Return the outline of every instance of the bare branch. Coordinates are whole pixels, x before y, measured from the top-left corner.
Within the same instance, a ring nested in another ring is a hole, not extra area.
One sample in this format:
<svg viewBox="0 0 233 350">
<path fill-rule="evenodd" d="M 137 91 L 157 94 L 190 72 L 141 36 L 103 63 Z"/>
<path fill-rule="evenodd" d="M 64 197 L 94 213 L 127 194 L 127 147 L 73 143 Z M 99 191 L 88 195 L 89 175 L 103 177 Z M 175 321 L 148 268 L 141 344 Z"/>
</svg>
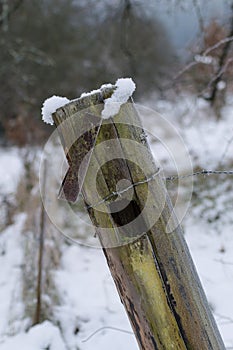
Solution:
<svg viewBox="0 0 233 350">
<path fill-rule="evenodd" d="M 230 36 L 221 40 L 212 46 L 206 49 L 202 54 L 203 57 L 206 57 L 210 53 L 221 46 L 225 44 L 230 43 L 233 41 L 233 35 L 231 36 Z M 194 57 L 194 60 L 188 64 L 181 70 L 177 73 L 177 75 L 172 79 L 175 80 L 176 80 L 186 72 L 192 68 L 193 67 L 199 64 L 203 64 L 203 62 L 195 60 L 195 59 L 196 54 Z"/>
<path fill-rule="evenodd" d="M 233 40 L 233 35 L 230 36 L 225 38 L 217 42 L 217 43 L 212 46 L 208 48 L 203 52 L 203 56 L 206 56 L 207 55 L 214 50 L 218 48 L 222 45 L 229 43 L 231 43 Z"/>
<path fill-rule="evenodd" d="M 117 331 L 128 334 L 132 334 L 133 336 L 133 332 L 131 331 L 126 330 L 116 327 L 109 326 L 105 326 L 103 327 L 102 327 L 98 329 L 88 336 L 86 339 L 82 340 L 82 342 L 86 342 L 88 341 L 95 335 L 101 331 L 107 329 Z"/>
<path fill-rule="evenodd" d="M 204 20 L 201 12 L 200 5 L 198 0 L 193 0 L 193 6 L 194 6 L 197 17 L 199 24 L 200 32 L 203 33 L 205 28 L 204 27 Z"/>
<path fill-rule="evenodd" d="M 121 21 L 122 22 L 121 33 L 121 47 L 122 51 L 128 59 L 130 66 L 132 76 L 136 75 L 136 66 L 133 53 L 131 51 L 129 46 L 130 44 L 128 36 L 128 29 L 130 26 L 130 17 L 132 10 L 132 5 L 131 0 L 124 0 L 124 8 Z"/>
<path fill-rule="evenodd" d="M 41 313 L 41 303 L 42 283 L 42 275 L 43 265 L 44 245 L 45 224 L 45 210 L 42 201 L 41 206 L 40 226 L 40 230 L 39 235 L 40 233 L 39 249 L 38 270 L 37 283 L 37 289 L 36 294 L 37 292 L 36 300 L 37 298 L 36 310 L 34 320 L 34 324 L 36 324 L 40 323 Z M 43 195 L 45 195 L 46 179 L 47 168 L 46 159 L 44 162 L 43 182 L 42 187 Z"/>
<path fill-rule="evenodd" d="M 5 22 L 7 21 L 8 22 L 13 13 L 21 6 L 24 0 L 19 0 L 15 2 L 12 7 L 7 9 L 7 11 L 3 12 L 2 13 L 0 17 L 0 27 L 3 27 Z"/>
<path fill-rule="evenodd" d="M 233 141 L 233 134 L 232 137 L 228 140 L 225 148 L 222 155 L 221 156 L 219 163 L 219 166 L 221 166 L 223 162 L 224 158 L 225 160 L 226 155 L 228 152 L 231 145 Z"/>
<path fill-rule="evenodd" d="M 227 41 L 224 45 L 219 61 L 219 67 L 217 73 L 217 77 L 213 82 L 211 85 L 212 85 L 212 91 L 210 97 L 207 99 L 210 100 L 212 105 L 214 104 L 218 90 L 218 84 L 221 79 L 222 75 L 223 74 L 222 69 L 224 66 L 228 56 L 231 44 L 231 41 Z M 229 37 L 232 37 L 233 35 L 233 3 L 232 6 L 232 17 L 230 30 Z"/>
<path fill-rule="evenodd" d="M 219 262 L 224 265 L 229 265 L 233 266 L 233 262 L 228 262 L 221 259 L 213 259 L 217 262 Z M 232 322 L 233 324 L 233 319 Z"/>
<path fill-rule="evenodd" d="M 212 85 L 217 82 L 216 88 L 218 91 L 218 83 L 219 83 L 221 79 L 223 74 L 227 71 L 227 69 L 232 62 L 233 62 L 233 58 L 229 58 L 223 67 L 218 71 L 216 75 L 215 74 L 209 82 L 206 88 L 203 89 L 198 95 L 203 97 L 204 93 L 210 88 L 211 88 Z M 205 97 L 205 99 L 210 100 L 211 100 L 211 97 Z"/>
</svg>

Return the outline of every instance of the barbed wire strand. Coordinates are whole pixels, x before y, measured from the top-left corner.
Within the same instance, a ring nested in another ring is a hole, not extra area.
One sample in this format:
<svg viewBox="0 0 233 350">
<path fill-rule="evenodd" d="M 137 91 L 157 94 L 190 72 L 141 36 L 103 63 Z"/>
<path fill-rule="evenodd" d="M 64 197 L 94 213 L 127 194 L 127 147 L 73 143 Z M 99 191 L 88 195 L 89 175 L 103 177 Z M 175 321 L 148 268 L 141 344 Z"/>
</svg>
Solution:
<svg viewBox="0 0 233 350">
<path fill-rule="evenodd" d="M 170 176 L 166 177 L 167 182 L 168 181 L 172 181 L 182 179 L 189 177 L 191 177 L 201 175 L 233 175 L 233 171 L 225 170 L 204 170 L 203 168 L 203 170 L 190 174 L 178 175 Z"/>
<path fill-rule="evenodd" d="M 223 160 L 224 160 L 230 148 L 233 141 L 233 134 L 227 141 L 225 148 L 220 158 L 219 162 L 219 166 L 221 166 L 223 164 Z M 233 132 L 233 129 L 232 130 Z"/>
<path fill-rule="evenodd" d="M 86 338 L 82 340 L 82 342 L 86 342 L 88 341 L 94 336 L 98 333 L 102 331 L 103 330 L 107 329 L 111 330 L 120 331 L 120 332 L 133 335 L 134 333 L 131 331 L 126 330 L 119 328 L 111 326 L 105 326 L 103 327 L 102 327 L 98 329 L 92 333 Z"/>
<path fill-rule="evenodd" d="M 151 181 L 160 173 L 161 169 L 162 168 L 158 168 L 157 172 L 152 175 L 144 180 L 139 181 L 134 183 L 123 189 L 119 191 L 114 191 L 112 192 L 101 200 L 92 205 L 87 206 L 87 209 L 94 208 L 104 203 L 108 200 L 116 196 L 120 196 L 124 193 L 131 189 L 136 187 L 142 184 L 143 184 L 147 183 Z"/>
<path fill-rule="evenodd" d="M 142 184 L 148 183 L 153 180 L 154 180 L 157 175 L 161 172 L 161 168 L 158 168 L 157 172 L 152 175 L 144 180 L 139 181 L 134 183 L 127 187 L 119 191 L 114 191 L 112 192 L 101 200 L 97 202 L 92 205 L 87 205 L 86 208 L 89 209 L 93 208 L 93 209 L 113 198 L 117 196 L 121 196 L 121 195 L 129 190 L 138 186 Z M 202 170 L 191 174 L 178 175 L 174 175 L 163 178 L 167 181 L 173 181 L 183 179 L 190 177 L 201 175 L 233 175 L 233 171 L 223 170 L 206 170 Z"/>
</svg>

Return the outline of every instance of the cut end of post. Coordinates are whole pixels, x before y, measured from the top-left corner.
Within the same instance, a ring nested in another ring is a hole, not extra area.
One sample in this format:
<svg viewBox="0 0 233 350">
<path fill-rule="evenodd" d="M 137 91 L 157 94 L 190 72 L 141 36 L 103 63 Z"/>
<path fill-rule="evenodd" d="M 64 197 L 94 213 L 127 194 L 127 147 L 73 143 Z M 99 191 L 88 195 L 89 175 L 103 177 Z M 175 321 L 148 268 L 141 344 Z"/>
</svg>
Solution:
<svg viewBox="0 0 233 350">
<path fill-rule="evenodd" d="M 62 97 L 54 96 L 46 100 L 43 105 L 42 112 L 42 119 L 51 125 L 55 124 L 63 134 L 64 147 L 68 150 L 67 158 L 70 166 L 68 171 L 63 181 L 59 194 L 59 198 L 71 202 L 75 202 L 82 188 L 82 185 L 89 162 L 98 134 L 98 132 L 102 124 L 102 119 L 108 119 L 115 116 L 120 112 L 121 106 L 127 103 L 135 90 L 136 86 L 131 78 L 121 78 L 116 81 L 115 85 L 109 84 L 104 84 L 98 90 L 94 90 L 88 93 L 83 93 L 79 98 L 72 100 Z"/>
</svg>

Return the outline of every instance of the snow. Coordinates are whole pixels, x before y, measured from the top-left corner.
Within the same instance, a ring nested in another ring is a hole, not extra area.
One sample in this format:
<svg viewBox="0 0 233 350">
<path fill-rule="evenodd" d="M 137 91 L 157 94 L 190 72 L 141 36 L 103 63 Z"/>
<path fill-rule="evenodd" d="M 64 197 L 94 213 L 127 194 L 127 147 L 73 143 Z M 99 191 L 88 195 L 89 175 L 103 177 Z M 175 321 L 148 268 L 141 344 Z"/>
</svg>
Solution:
<svg viewBox="0 0 233 350">
<path fill-rule="evenodd" d="M 14 223 L 1 232 L 0 239 L 0 266 L 5 268 L 1 268 L 0 279 L 0 319 L 0 341 L 7 329 L 12 331 L 14 329 L 19 330 L 20 324 L 17 324 L 17 319 L 20 320 L 24 311 L 23 305 L 20 301 L 21 289 L 21 285 L 20 281 L 22 276 L 21 268 L 23 260 L 23 256 L 21 244 L 21 231 L 27 215 L 22 213 L 15 218 L 15 223 Z"/>
<path fill-rule="evenodd" d="M 197 54 L 194 58 L 196 62 L 201 63 L 208 65 L 214 63 L 214 58 L 211 56 L 202 55 Z"/>
<path fill-rule="evenodd" d="M 22 292 L 22 272 L 25 265 L 23 244 L 25 237 L 22 233 L 26 216 L 23 212 L 13 217 L 13 222 L 2 230 L 0 236 L 0 263 L 2 267 L 0 273 L 0 350 L 39 350 L 43 349 L 58 350 L 127 349 L 137 350 L 138 347 L 126 314 L 120 300 L 101 249 L 92 249 L 84 246 L 68 244 L 61 238 L 61 260 L 56 270 L 50 271 L 54 277 L 57 302 L 53 302 L 50 320 L 27 330 L 31 324 L 26 315 Z M 232 235 L 233 225 L 232 214 L 233 192 L 232 177 L 222 176 L 195 177 L 194 196 L 188 213 L 183 223 L 186 239 L 226 347 L 233 348 L 233 305 L 232 301 L 233 285 L 233 244 Z M 178 129 L 190 152 L 194 167 L 213 170 L 219 168 L 232 170 L 233 134 L 233 101 L 231 97 L 222 109 L 222 118 L 217 122 L 207 101 L 188 95 L 183 95 L 174 102 L 156 99 L 155 109 L 160 112 Z M 20 178 L 23 174 L 23 159 L 19 151 L 12 149 L 0 149 L 0 192 L 7 196 L 15 192 Z M 158 135 L 158 130 L 164 145 L 169 144 L 177 153 L 177 145 L 174 141 L 174 133 L 157 122 L 153 114 L 149 114 L 144 117 L 143 123 L 152 134 Z M 168 153 L 164 151 L 155 138 L 149 137 L 152 149 L 159 159 L 167 175 L 172 175 L 173 171 Z M 77 232 L 82 238 L 85 234 L 83 226 L 77 222 Z M 70 236 L 73 236 L 74 226 L 70 225 Z M 109 115 L 115 112 L 109 108 Z M 175 188 L 175 182 L 170 185 Z"/>
<path fill-rule="evenodd" d="M 85 92 L 81 94 L 80 98 L 87 97 L 97 93 L 99 93 L 104 89 L 108 88 L 112 88 L 115 86 L 110 83 L 106 83 L 108 84 L 103 84 L 100 88 L 100 89 L 93 90 L 89 92 Z"/>
<path fill-rule="evenodd" d="M 55 277 L 57 289 L 59 290 L 60 294 L 61 305 L 56 308 L 56 317 L 61 320 L 61 328 L 69 350 L 74 350 L 78 348 L 83 350 L 106 349 L 118 350 L 120 348 L 137 350 L 138 348 L 129 323 L 127 316 L 121 303 L 101 249 L 93 249 L 82 246 L 72 246 L 64 247 L 62 257 L 61 268 L 57 272 Z M 76 335 L 74 331 L 77 326 L 79 331 Z M 95 331 L 99 331 L 91 337 L 90 337 Z M 128 332 L 129 333 L 121 332 L 118 329 Z"/>
<path fill-rule="evenodd" d="M 203 117 L 204 108 L 202 113 L 196 115 L 196 119 L 185 128 L 185 132 L 182 132 L 185 142 L 193 156 L 193 165 L 197 165 L 204 169 L 215 169 L 219 168 L 223 169 L 223 163 L 230 163 L 231 159 L 232 159 L 233 143 L 229 144 L 229 148 L 225 149 L 227 145 L 233 137 L 233 109 L 229 110 L 225 115 L 223 108 L 222 113 L 223 117 L 217 123 L 214 117 L 207 119 Z"/>
<path fill-rule="evenodd" d="M 115 85 L 110 84 L 106 84 L 102 85 L 100 89 L 91 91 L 91 92 L 86 93 L 86 92 L 81 95 L 81 98 L 89 96 L 100 92 L 104 89 L 109 88 L 115 88 L 114 92 L 110 98 L 104 100 L 104 108 L 101 115 L 105 119 L 107 119 L 115 115 L 119 112 L 121 105 L 127 102 L 132 95 L 136 88 L 135 84 L 131 78 L 120 78 L 116 81 Z"/>
<path fill-rule="evenodd" d="M 70 100 L 65 97 L 61 97 L 55 95 L 45 100 L 42 107 L 42 119 L 45 123 L 53 125 L 54 123 L 53 119 L 52 118 L 52 113 L 56 112 L 57 109 L 62 107 L 70 102 Z"/>
<path fill-rule="evenodd" d="M 220 91 L 225 89 L 226 87 L 226 82 L 221 80 L 222 81 L 219 81 L 217 85 L 217 89 Z"/>
<path fill-rule="evenodd" d="M 119 112 L 120 109 L 122 104 L 126 103 L 132 95 L 136 88 L 135 84 L 131 78 L 121 78 L 116 81 L 115 87 L 116 85 L 116 88 L 113 93 L 112 96 L 104 101 L 104 108 L 102 112 L 102 116 L 105 120 L 115 115 Z"/>
<path fill-rule="evenodd" d="M 15 192 L 17 188 L 18 183 L 22 176 L 24 172 L 23 160 L 20 156 L 20 151 L 14 147 L 4 148 L 0 149 L 0 209 L 1 207 L 0 214 L 0 230 L 4 228 L 5 223 L 7 220 L 8 211 L 8 207 L 14 205 L 14 198 Z"/>
<path fill-rule="evenodd" d="M 55 350 L 67 350 L 67 349 L 62 339 L 59 329 L 50 322 L 46 321 L 41 324 L 35 326 L 30 329 L 28 333 L 21 333 L 13 337 L 9 337 L 7 341 L 0 345 L 0 350 L 14 350 L 18 349 L 29 350 L 40 350 L 44 349 Z"/>
<path fill-rule="evenodd" d="M 232 290 L 233 280 L 233 264 L 232 253 L 233 249 L 232 230 L 232 225 L 228 227 L 224 227 L 221 235 L 217 234 L 215 229 L 211 228 L 204 220 L 195 221 L 190 218 L 186 224 L 186 238 L 199 274 L 201 280 L 209 302 L 212 308 L 221 334 L 222 334 L 226 347 L 231 347 L 233 344 L 233 338 L 232 334 L 233 326 L 233 306 L 231 301 L 233 289 Z"/>
<path fill-rule="evenodd" d="M 7 149 L 1 149 L 0 152 L 0 194 L 8 194 L 8 195 L 15 192 L 19 180 L 22 175 L 23 171 L 23 164 L 22 160 L 19 156 L 19 151 L 15 148 L 9 148 Z"/>
<path fill-rule="evenodd" d="M 116 87 L 111 97 L 111 98 L 105 100 L 104 103 L 105 104 L 104 109 L 102 113 L 102 117 L 106 119 L 117 114 L 119 111 L 122 104 L 126 103 L 131 96 L 135 90 L 136 86 L 131 78 L 121 78 L 116 81 L 115 88 Z M 52 117 L 52 113 L 56 112 L 57 109 L 62 107 L 70 102 L 77 100 L 78 99 L 70 100 L 67 98 L 54 95 L 44 101 L 42 108 L 42 119 L 45 123 L 53 125 L 54 123 Z M 86 97 L 102 91 L 103 89 L 115 87 L 112 84 L 103 84 L 100 89 L 96 90 L 86 93 L 82 93 L 80 98 Z"/>
</svg>

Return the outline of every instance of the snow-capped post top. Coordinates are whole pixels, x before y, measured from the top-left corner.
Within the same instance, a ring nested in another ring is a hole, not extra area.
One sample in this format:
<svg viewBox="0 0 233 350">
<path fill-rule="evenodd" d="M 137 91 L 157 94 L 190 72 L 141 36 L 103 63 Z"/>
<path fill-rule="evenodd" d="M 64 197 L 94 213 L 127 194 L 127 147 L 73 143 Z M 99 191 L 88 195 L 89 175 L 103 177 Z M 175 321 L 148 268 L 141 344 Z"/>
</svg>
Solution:
<svg viewBox="0 0 233 350">
<path fill-rule="evenodd" d="M 53 119 L 52 118 L 52 113 L 56 112 L 57 109 L 62 107 L 70 102 L 70 100 L 65 97 L 55 96 L 55 95 L 45 100 L 42 107 L 42 119 L 45 123 L 53 125 L 54 123 Z"/>
<path fill-rule="evenodd" d="M 135 84 L 131 78 L 121 78 L 116 81 L 115 87 L 116 87 L 111 97 L 105 100 L 104 101 L 104 108 L 101 115 L 105 119 L 107 119 L 114 116 L 119 112 L 121 105 L 127 102 L 128 100 L 132 95 L 136 88 Z"/>
<path fill-rule="evenodd" d="M 58 109 L 69 103 L 86 97 L 93 94 L 98 93 L 102 93 L 105 89 L 109 88 L 114 90 L 110 98 L 106 98 L 104 101 L 104 108 L 101 114 L 102 118 L 107 119 L 114 116 L 118 113 L 120 109 L 122 104 L 126 103 L 132 95 L 135 90 L 136 86 L 131 78 L 121 78 L 116 81 L 115 85 L 109 84 L 105 84 L 100 87 L 100 89 L 91 91 L 91 92 L 82 94 L 79 99 L 71 100 L 65 97 L 61 97 L 55 95 L 45 100 L 42 107 L 42 119 L 45 123 L 53 125 L 54 123 L 52 115 Z"/>
</svg>

